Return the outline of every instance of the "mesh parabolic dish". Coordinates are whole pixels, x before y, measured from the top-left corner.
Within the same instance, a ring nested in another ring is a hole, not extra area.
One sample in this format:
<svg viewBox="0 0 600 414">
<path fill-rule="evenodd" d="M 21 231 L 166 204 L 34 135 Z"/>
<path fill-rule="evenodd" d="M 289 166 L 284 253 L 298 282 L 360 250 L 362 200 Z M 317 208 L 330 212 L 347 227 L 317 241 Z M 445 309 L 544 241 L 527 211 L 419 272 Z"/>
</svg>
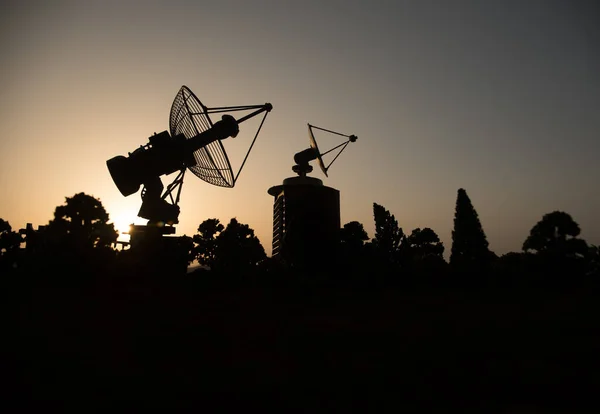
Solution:
<svg viewBox="0 0 600 414">
<path fill-rule="evenodd" d="M 189 88 L 182 86 L 175 98 L 171 108 L 169 125 L 171 136 L 174 137 L 179 134 L 183 134 L 188 140 L 210 129 L 213 125 L 206 108 Z M 231 165 L 224 148 L 220 140 L 216 140 L 194 152 L 196 165 L 187 167 L 191 172 L 208 183 L 218 186 L 232 188 L 235 183 Z"/>
<path fill-rule="evenodd" d="M 327 169 L 324 164 L 321 154 L 318 147 L 312 130 L 312 126 L 309 124 L 308 128 L 309 132 L 309 138 L 310 146 L 316 152 L 317 156 L 317 160 L 320 167 L 326 177 L 328 177 L 327 170 Z"/>
</svg>

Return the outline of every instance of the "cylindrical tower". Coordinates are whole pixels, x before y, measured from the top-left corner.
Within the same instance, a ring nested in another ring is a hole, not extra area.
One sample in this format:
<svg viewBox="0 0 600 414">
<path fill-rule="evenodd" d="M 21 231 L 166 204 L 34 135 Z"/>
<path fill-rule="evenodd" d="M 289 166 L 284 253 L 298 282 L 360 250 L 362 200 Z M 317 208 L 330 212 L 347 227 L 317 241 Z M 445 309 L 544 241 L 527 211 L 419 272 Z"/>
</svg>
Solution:
<svg viewBox="0 0 600 414">
<path fill-rule="evenodd" d="M 320 179 L 304 176 L 286 178 L 281 185 L 273 186 L 267 192 L 274 197 L 273 220 L 273 248 L 272 257 L 281 259 L 294 268 L 309 270 L 331 263 L 335 253 L 339 235 L 340 223 L 340 198 L 338 190 L 324 185 Z"/>
</svg>

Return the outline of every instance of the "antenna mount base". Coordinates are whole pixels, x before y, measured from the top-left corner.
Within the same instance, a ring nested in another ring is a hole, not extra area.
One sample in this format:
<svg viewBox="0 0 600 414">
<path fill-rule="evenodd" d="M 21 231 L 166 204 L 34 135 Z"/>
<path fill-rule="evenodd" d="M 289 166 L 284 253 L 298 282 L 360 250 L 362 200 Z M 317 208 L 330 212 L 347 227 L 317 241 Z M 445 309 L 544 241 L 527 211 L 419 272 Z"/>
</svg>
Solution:
<svg viewBox="0 0 600 414">
<path fill-rule="evenodd" d="M 305 177 L 307 173 L 313 172 L 313 168 L 310 164 L 306 163 L 307 164 L 297 164 L 292 167 L 292 171 L 302 177 Z"/>
</svg>

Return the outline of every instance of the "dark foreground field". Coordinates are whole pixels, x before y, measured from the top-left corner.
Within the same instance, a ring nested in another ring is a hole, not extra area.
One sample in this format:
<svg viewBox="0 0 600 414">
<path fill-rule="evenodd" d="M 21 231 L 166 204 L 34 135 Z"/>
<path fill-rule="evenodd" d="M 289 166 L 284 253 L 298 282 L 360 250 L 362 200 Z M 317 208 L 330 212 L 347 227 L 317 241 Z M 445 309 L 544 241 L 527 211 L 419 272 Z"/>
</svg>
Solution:
<svg viewBox="0 0 600 414">
<path fill-rule="evenodd" d="M 116 411 L 149 408 L 170 412 L 191 409 L 196 412 L 219 410 L 240 412 L 269 408 L 284 412 L 347 411 L 376 412 L 516 412 L 599 412 L 600 369 L 597 296 L 592 291 L 484 291 L 450 290 L 435 292 L 395 289 L 336 289 L 320 287 L 239 288 L 209 287 L 188 281 L 163 283 L 156 281 L 115 280 L 70 286 L 20 286 L 4 292 L 15 333 L 4 340 L 10 345 L 2 372 L 9 384 L 4 393 L 12 412 L 35 408 Z"/>
</svg>

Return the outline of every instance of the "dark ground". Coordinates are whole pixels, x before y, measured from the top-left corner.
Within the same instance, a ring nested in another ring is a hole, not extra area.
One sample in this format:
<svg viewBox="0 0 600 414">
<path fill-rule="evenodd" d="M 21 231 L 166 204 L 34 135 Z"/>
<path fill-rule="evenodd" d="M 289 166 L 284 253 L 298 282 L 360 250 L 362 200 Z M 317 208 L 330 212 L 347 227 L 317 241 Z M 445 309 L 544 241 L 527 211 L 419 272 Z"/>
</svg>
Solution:
<svg viewBox="0 0 600 414">
<path fill-rule="evenodd" d="M 4 340 L 9 346 L 3 371 L 9 385 L 3 390 L 12 412 L 35 408 L 82 411 L 151 408 L 173 412 L 187 409 L 235 411 L 273 408 L 282 412 L 347 411 L 380 412 L 511 412 L 517 408 L 536 410 L 518 412 L 600 412 L 599 305 L 596 292 L 573 289 L 516 291 L 450 290 L 426 293 L 413 290 L 389 289 L 277 288 L 231 288 L 202 286 L 192 281 L 169 282 L 114 279 L 75 286 L 19 286 L 4 290 L 10 323 L 18 332 Z"/>
</svg>

